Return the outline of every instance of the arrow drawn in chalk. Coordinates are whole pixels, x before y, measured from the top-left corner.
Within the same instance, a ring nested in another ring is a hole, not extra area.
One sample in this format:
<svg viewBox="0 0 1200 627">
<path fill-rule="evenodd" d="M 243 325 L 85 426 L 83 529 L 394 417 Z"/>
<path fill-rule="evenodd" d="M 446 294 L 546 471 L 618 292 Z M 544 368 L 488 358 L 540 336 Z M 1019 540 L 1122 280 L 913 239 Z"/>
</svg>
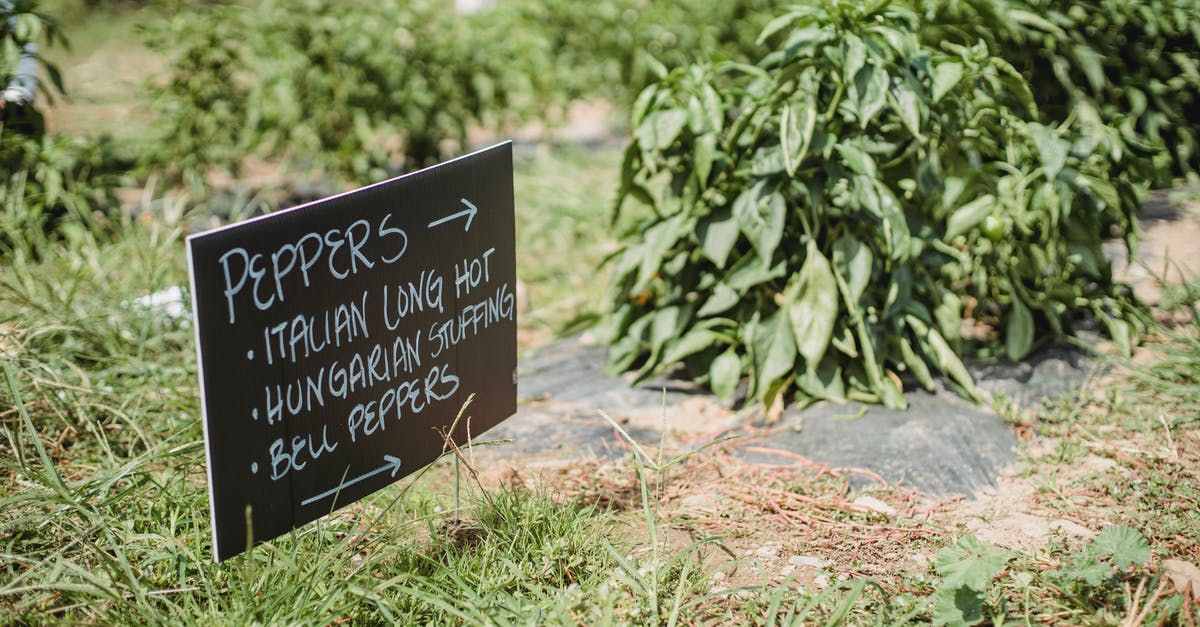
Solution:
<svg viewBox="0 0 1200 627">
<path fill-rule="evenodd" d="M 428 224 L 428 228 L 432 228 L 461 217 L 466 216 L 467 219 L 464 231 L 469 231 L 473 219 L 478 212 L 478 208 L 465 198 L 460 198 L 461 202 L 468 208 L 458 212 L 434 221 Z"/>
<path fill-rule="evenodd" d="M 384 455 L 385 465 L 354 478 L 345 481 L 333 488 L 326 491 L 303 500 L 300 506 L 306 506 L 310 504 L 324 499 L 339 492 L 352 485 L 377 475 L 384 472 L 390 471 L 390 475 L 394 478 L 400 469 L 402 463 L 400 458 L 390 455 Z"/>
</svg>

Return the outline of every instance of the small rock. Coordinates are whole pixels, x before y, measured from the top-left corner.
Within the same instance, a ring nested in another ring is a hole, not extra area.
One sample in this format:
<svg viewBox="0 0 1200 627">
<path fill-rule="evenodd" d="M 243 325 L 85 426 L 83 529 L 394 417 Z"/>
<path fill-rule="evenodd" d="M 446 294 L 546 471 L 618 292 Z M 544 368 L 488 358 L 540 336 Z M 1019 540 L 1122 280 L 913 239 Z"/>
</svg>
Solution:
<svg viewBox="0 0 1200 627">
<path fill-rule="evenodd" d="M 829 562 L 813 556 L 803 555 L 796 555 L 788 558 L 788 564 L 794 567 L 802 567 L 821 568 L 829 564 Z"/>
<path fill-rule="evenodd" d="M 876 498 L 868 496 L 861 496 L 853 501 L 853 505 L 865 511 L 871 511 L 889 517 L 893 516 L 898 512 L 895 508 Z"/>
<path fill-rule="evenodd" d="M 1065 533 L 1069 536 L 1080 539 L 1089 539 L 1095 536 L 1096 532 L 1071 521 L 1063 519 L 1055 519 L 1049 523 L 1048 528 L 1052 530 L 1059 530 Z"/>
<path fill-rule="evenodd" d="M 814 587 L 818 589 L 826 589 L 829 585 L 829 580 L 827 576 L 823 575 L 819 575 L 813 579 L 813 583 Z"/>
<path fill-rule="evenodd" d="M 764 561 L 771 561 L 776 559 L 782 549 L 782 543 L 775 541 L 765 543 L 755 551 L 755 557 Z"/>
</svg>

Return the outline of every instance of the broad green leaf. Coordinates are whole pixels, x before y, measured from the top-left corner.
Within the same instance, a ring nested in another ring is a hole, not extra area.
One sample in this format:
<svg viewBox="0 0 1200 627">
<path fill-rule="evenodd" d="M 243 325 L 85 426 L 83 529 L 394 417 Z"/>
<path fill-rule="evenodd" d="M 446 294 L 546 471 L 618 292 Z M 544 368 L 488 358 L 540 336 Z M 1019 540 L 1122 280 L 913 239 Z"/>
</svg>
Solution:
<svg viewBox="0 0 1200 627">
<path fill-rule="evenodd" d="M 1012 309 L 1006 327 L 1005 337 L 1007 356 L 1014 361 L 1018 361 L 1026 356 L 1031 349 L 1034 335 L 1034 323 L 1032 315 L 1028 307 L 1022 302 L 1020 298 L 1013 295 Z"/>
<path fill-rule="evenodd" d="M 1052 127 L 1036 123 L 1030 125 L 1031 130 L 1035 144 L 1039 152 L 1041 162 L 1047 178 L 1052 180 L 1057 177 L 1065 165 L 1070 146 L 1068 142 L 1059 136 L 1057 130 Z"/>
<path fill-rule="evenodd" d="M 711 294 L 704 303 L 697 313 L 698 317 L 707 317 L 722 313 L 726 311 L 735 305 L 740 301 L 740 297 L 738 293 L 723 283 L 717 283 L 713 289 Z"/>
<path fill-rule="evenodd" d="M 788 287 L 790 298 L 786 298 L 789 319 L 799 352 L 810 366 L 819 363 L 829 345 L 839 310 L 837 283 L 829 262 L 811 239 L 808 244 L 804 265 Z"/>
<path fill-rule="evenodd" d="M 767 266 L 752 252 L 748 252 L 735 262 L 726 279 L 728 286 L 739 293 L 743 293 L 754 287 L 781 277 L 785 275 L 786 262 L 782 259 L 772 266 Z"/>
<path fill-rule="evenodd" d="M 761 322 L 755 330 L 754 345 L 756 360 L 756 389 L 761 393 L 767 390 L 771 384 L 792 372 L 797 354 L 793 333 L 787 315 L 780 309 Z"/>
<path fill-rule="evenodd" d="M 823 359 L 815 368 L 810 364 L 796 379 L 796 385 L 807 394 L 815 399 L 826 399 L 841 402 L 846 401 L 846 393 L 842 370 L 837 359 Z"/>
<path fill-rule="evenodd" d="M 853 171 L 859 174 L 872 178 L 876 178 L 877 172 L 875 163 L 871 156 L 856 146 L 844 143 L 838 143 L 834 147 L 841 157 L 843 162 Z"/>
<path fill-rule="evenodd" d="M 818 114 L 815 101 L 809 100 L 801 106 L 797 106 L 793 103 L 789 103 L 783 108 L 781 123 L 781 146 L 788 175 L 793 176 L 802 163 L 810 147 Z"/>
<path fill-rule="evenodd" d="M 858 97 L 857 105 L 860 127 L 865 129 L 886 103 L 890 78 L 885 69 L 875 63 L 871 63 L 860 70 L 854 82 Z"/>
<path fill-rule="evenodd" d="M 650 325 L 650 343 L 652 350 L 657 350 L 664 346 L 668 341 L 677 336 L 683 321 L 683 311 L 681 306 L 670 306 L 659 309 L 655 312 Z"/>
<path fill-rule="evenodd" d="M 691 330 L 682 337 L 668 343 L 663 353 L 662 361 L 664 365 L 676 364 L 685 358 L 717 345 L 721 342 L 722 336 L 708 328 L 696 327 Z"/>
<path fill-rule="evenodd" d="M 782 147 L 778 145 L 770 145 L 761 148 L 755 152 L 751 160 L 750 166 L 751 174 L 755 177 L 766 177 L 773 174 L 777 174 L 786 171 L 787 164 Z"/>
<path fill-rule="evenodd" d="M 803 16 L 802 12 L 793 11 L 784 14 L 771 20 L 763 29 L 757 39 L 755 44 L 760 45 L 772 36 L 791 25 L 794 21 Z"/>
<path fill-rule="evenodd" d="M 843 79 L 845 83 L 849 84 L 853 82 L 865 63 L 866 59 L 866 46 L 860 37 L 853 34 L 849 34 L 845 36 L 843 44 Z"/>
<path fill-rule="evenodd" d="M 932 102 L 936 104 L 951 90 L 955 87 L 962 78 L 964 69 L 962 63 L 955 61 L 947 61 L 936 65 L 933 72 L 932 83 Z"/>
<path fill-rule="evenodd" d="M 637 127 L 636 138 L 640 146 L 646 149 L 653 149 L 662 150 L 668 147 L 676 140 L 688 121 L 688 112 L 684 109 L 655 110 L 648 114 L 642 124 Z"/>
<path fill-rule="evenodd" d="M 897 102 L 899 117 L 906 128 L 918 138 L 922 136 L 920 129 L 921 122 L 922 104 L 916 92 L 903 83 L 893 92 Z"/>
<path fill-rule="evenodd" d="M 1073 568 L 1064 571 L 1064 575 L 1085 581 L 1090 586 L 1097 587 L 1105 584 L 1118 575 L 1127 571 L 1132 567 L 1144 565 L 1150 558 L 1150 547 L 1143 535 L 1135 529 L 1121 525 L 1116 525 L 1106 528 L 1078 553 L 1072 557 Z"/>
<path fill-rule="evenodd" d="M 747 238 L 758 253 L 763 262 L 769 264 L 782 237 L 787 213 L 787 207 L 783 196 L 777 191 L 769 189 L 765 181 L 760 181 L 736 198 L 733 205 L 732 211 L 741 231 Z"/>
<path fill-rule="evenodd" d="M 1135 529 L 1121 525 L 1115 525 L 1107 528 L 1096 537 L 1088 548 L 1088 552 L 1094 556 L 1103 555 L 1112 561 L 1116 567 L 1123 570 L 1136 566 L 1146 565 L 1150 558 L 1150 547 L 1145 537 Z"/>
<path fill-rule="evenodd" d="M 729 209 L 720 209 L 699 223 L 698 235 L 704 255 L 719 268 L 724 269 L 730 253 L 733 249 L 740 233 L 738 222 Z"/>
<path fill-rule="evenodd" d="M 985 595 L 966 587 L 958 587 L 940 586 L 934 590 L 933 601 L 933 625 L 944 625 L 948 627 L 968 627 L 981 624 L 984 618 L 983 611 L 983 604 L 985 600 Z"/>
<path fill-rule="evenodd" d="M 967 182 L 963 179 L 958 177 L 947 176 L 943 182 L 942 203 L 943 208 L 948 210 L 955 205 L 959 197 L 966 187 Z"/>
<path fill-rule="evenodd" d="M 1008 551 L 979 540 L 974 535 L 965 535 L 957 540 L 953 545 L 939 551 L 936 558 L 935 570 L 943 579 L 943 585 L 951 589 L 963 587 L 979 592 L 988 590 L 996 576 L 1002 572 L 1013 555 Z"/>
<path fill-rule="evenodd" d="M 724 401 L 728 401 L 732 399 L 741 376 L 741 361 L 735 350 L 731 347 L 715 359 L 710 366 L 710 379 L 712 390 L 717 397 Z"/>
<path fill-rule="evenodd" d="M 845 279 L 850 292 L 846 296 L 847 301 L 852 304 L 857 304 L 865 290 L 870 280 L 873 266 L 873 255 L 872 250 L 852 235 L 846 233 L 833 244 L 833 260 Z"/>
<path fill-rule="evenodd" d="M 642 287 L 656 274 L 660 271 L 666 254 L 680 237 L 679 218 L 659 222 L 646 231 L 641 249 L 640 265 L 635 287 Z"/>
<path fill-rule="evenodd" d="M 993 211 L 995 204 L 995 197 L 988 194 L 976 198 L 954 211 L 947 220 L 947 231 L 943 239 L 948 241 L 959 235 L 967 232 L 972 229 L 988 215 Z"/>
</svg>

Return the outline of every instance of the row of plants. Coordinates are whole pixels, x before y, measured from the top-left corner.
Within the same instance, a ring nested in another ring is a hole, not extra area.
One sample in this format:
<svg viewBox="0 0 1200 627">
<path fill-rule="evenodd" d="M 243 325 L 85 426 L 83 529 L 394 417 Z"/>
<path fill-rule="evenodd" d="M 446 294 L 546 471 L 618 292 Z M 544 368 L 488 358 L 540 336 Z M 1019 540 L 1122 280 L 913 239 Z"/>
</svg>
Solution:
<svg viewBox="0 0 1200 627">
<path fill-rule="evenodd" d="M 1152 154 L 1142 174 L 1156 185 L 1166 185 L 1173 176 L 1195 176 L 1200 170 L 1200 22 L 1200 3 L 1195 0 L 1090 0 L 1083 2 L 1059 0 L 921 0 L 914 4 L 923 17 L 921 38 L 934 46 L 947 41 L 967 45 L 981 40 L 1012 64 L 1028 80 L 1044 120 L 1060 121 L 1074 116 L 1104 123 L 1118 129 L 1129 151 Z"/>
<path fill-rule="evenodd" d="M 171 59 L 167 80 L 152 86 L 152 96 L 162 115 L 164 140 L 149 160 L 151 166 L 165 166 L 179 174 L 218 168 L 234 171 L 248 153 L 320 169 L 339 179 L 361 183 L 433 163 L 465 148 L 470 130 L 510 128 L 534 120 L 554 120 L 573 99 L 600 97 L 626 103 L 661 71 L 715 53 L 742 58 L 779 0 L 690 0 L 605 2 L 510 0 L 473 14 L 461 15 L 446 1 L 329 3 L 310 1 L 202 6 L 180 13 L 150 31 L 150 46 Z"/>
<path fill-rule="evenodd" d="M 963 357 L 1020 359 L 1046 341 L 1073 334 L 1084 316 L 1100 321 L 1126 352 L 1143 330 L 1143 316 L 1127 289 L 1115 284 L 1100 245 L 1104 236 L 1120 234 L 1132 248 L 1146 169 L 1121 129 L 1074 109 L 1062 120 L 1048 120 L 1026 75 L 984 41 L 931 43 L 923 16 L 904 3 L 885 0 L 868 5 L 824 0 L 782 14 L 762 31 L 763 54 L 756 63 L 717 62 L 677 69 L 641 93 L 633 110 L 634 138 L 626 153 L 618 209 L 632 201 L 648 207 L 625 235 L 609 291 L 610 368 L 644 379 L 678 369 L 729 399 L 747 378 L 746 396 L 770 405 L 782 400 L 857 399 L 903 407 L 904 376 L 930 389 L 939 371 L 966 395 L 975 394 Z"/>
</svg>

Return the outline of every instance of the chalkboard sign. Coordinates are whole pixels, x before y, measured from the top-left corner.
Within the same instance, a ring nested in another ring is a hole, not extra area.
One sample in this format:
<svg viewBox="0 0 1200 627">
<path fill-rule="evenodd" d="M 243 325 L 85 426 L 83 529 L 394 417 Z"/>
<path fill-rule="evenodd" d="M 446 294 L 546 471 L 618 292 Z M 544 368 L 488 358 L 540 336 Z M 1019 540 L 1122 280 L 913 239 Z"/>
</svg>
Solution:
<svg viewBox="0 0 1200 627">
<path fill-rule="evenodd" d="M 442 430 L 448 429 L 470 394 L 476 398 L 452 437 L 460 443 L 511 415 L 516 409 L 515 241 L 511 143 L 505 143 L 440 165 L 313 203 L 187 238 L 199 361 L 215 559 L 221 561 L 363 497 L 434 461 L 444 449 Z"/>
</svg>

